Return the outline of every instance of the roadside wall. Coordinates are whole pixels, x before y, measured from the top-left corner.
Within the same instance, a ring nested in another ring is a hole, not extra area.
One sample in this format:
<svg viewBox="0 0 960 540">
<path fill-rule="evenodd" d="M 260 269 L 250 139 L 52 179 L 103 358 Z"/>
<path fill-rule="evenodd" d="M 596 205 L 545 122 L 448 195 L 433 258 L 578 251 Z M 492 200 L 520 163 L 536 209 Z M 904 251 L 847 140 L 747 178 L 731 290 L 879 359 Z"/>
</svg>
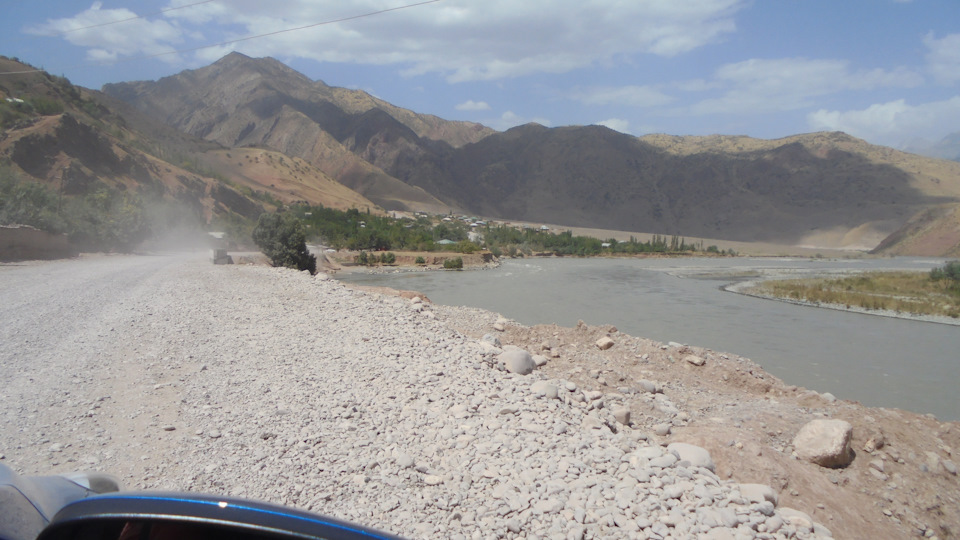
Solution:
<svg viewBox="0 0 960 540">
<path fill-rule="evenodd" d="M 78 256 L 78 251 L 68 243 L 66 235 L 58 235 L 39 230 L 33 227 L 19 225 L 21 226 L 0 226 L 0 261 L 32 260 L 37 259 L 56 259 Z"/>
</svg>

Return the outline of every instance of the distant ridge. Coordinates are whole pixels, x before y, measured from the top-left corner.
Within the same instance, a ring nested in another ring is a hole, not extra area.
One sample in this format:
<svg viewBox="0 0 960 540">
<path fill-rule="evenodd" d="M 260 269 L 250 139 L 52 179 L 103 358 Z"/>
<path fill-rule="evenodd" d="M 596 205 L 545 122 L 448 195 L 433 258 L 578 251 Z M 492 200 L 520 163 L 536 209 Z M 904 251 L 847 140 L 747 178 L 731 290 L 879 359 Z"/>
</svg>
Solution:
<svg viewBox="0 0 960 540">
<path fill-rule="evenodd" d="M 722 135 L 695 137 L 650 135 L 638 138 L 598 126 L 546 127 L 530 123 L 501 133 L 469 122 L 451 122 L 396 107 L 363 92 L 333 87 L 311 80 L 273 59 L 254 59 L 234 53 L 207 67 L 151 82 L 121 83 L 104 87 L 104 91 L 186 132 L 229 147 L 260 147 L 299 157 L 386 209 L 458 210 L 501 219 L 549 222 L 561 225 L 868 250 L 905 225 L 912 216 L 938 206 L 960 202 L 960 163 L 933 159 L 870 144 L 842 133 L 812 133 L 771 140 Z"/>
</svg>

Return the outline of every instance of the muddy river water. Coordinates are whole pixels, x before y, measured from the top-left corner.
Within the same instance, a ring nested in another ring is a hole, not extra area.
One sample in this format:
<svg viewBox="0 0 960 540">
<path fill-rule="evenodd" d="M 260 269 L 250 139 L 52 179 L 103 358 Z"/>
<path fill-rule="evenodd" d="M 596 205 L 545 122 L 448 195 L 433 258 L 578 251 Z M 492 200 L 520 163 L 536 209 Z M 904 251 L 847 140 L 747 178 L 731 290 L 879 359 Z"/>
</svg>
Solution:
<svg viewBox="0 0 960 540">
<path fill-rule="evenodd" d="M 893 318 L 796 305 L 735 294 L 721 289 L 730 283 L 759 276 L 781 276 L 880 269 L 930 270 L 944 261 L 931 259 L 820 260 L 773 258 L 598 259 L 549 258 L 506 260 L 498 269 L 460 272 L 415 272 L 376 274 L 342 274 L 337 277 L 348 282 L 421 291 L 436 303 L 482 307 L 528 325 L 550 323 L 574 327 L 579 319 L 591 325 L 612 324 L 625 333 L 664 342 L 673 341 L 746 356 L 787 382 L 873 406 L 892 407 L 933 414 L 943 420 L 960 420 L 960 326 Z"/>
</svg>

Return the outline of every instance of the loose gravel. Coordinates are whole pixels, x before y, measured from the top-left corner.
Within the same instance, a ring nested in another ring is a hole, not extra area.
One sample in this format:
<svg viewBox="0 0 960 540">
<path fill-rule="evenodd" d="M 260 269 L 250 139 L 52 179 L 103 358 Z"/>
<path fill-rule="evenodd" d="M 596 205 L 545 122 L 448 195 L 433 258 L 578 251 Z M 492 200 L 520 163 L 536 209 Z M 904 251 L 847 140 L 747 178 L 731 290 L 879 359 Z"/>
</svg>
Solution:
<svg viewBox="0 0 960 540">
<path fill-rule="evenodd" d="M 129 488 L 202 491 L 265 500 L 328 514 L 412 538 L 830 538 L 830 531 L 800 511 L 779 507 L 773 489 L 719 478 L 707 451 L 692 445 L 662 445 L 624 424 L 630 413 L 613 408 L 602 393 L 585 391 L 567 379 L 546 379 L 539 370 L 525 376 L 506 371 L 496 339 L 477 340 L 452 329 L 428 302 L 351 290 L 331 279 L 288 270 L 248 266 L 214 266 L 196 258 L 159 258 L 149 265 L 123 258 L 103 258 L 98 271 L 121 266 L 144 277 L 139 280 L 104 277 L 117 287 L 88 286 L 76 270 L 86 261 L 63 262 L 63 273 L 53 276 L 75 289 L 75 298 L 59 298 L 54 308 L 34 308 L 18 287 L 0 286 L 4 298 L 21 298 L 0 310 L 5 323 L 19 317 L 3 334 L 2 366 L 5 409 L 0 422 L 1 458 L 26 475 L 96 468 L 117 474 Z M 0 278 L 23 276 L 20 269 L 3 268 Z"/>
</svg>

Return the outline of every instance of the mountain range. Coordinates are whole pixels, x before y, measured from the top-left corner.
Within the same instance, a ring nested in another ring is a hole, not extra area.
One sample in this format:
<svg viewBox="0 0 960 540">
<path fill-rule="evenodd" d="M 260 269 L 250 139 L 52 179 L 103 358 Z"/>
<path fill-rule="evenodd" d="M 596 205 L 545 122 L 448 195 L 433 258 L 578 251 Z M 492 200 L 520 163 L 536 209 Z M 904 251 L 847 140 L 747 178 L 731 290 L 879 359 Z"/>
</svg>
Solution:
<svg viewBox="0 0 960 540">
<path fill-rule="evenodd" d="M 0 153 L 29 175 L 50 183 L 63 166 L 130 185 L 156 183 L 170 196 L 195 195 L 209 214 L 226 211 L 247 215 L 299 200 L 332 206 L 392 210 L 455 211 L 508 220 L 735 240 L 867 249 L 878 247 L 907 255 L 914 246 L 951 243 L 918 241 L 930 228 L 916 225 L 946 218 L 960 201 L 960 163 L 929 158 L 871 144 L 842 133 L 812 133 L 768 141 L 742 136 L 632 136 L 599 126 L 546 127 L 530 123 L 501 133 L 476 123 L 447 120 L 402 109 L 361 91 L 334 87 L 308 78 L 271 58 L 254 59 L 234 52 L 211 65 L 156 80 L 108 84 L 100 92 L 78 88 L 45 74 L 45 84 L 70 88 L 79 96 L 61 116 L 46 117 L 29 125 L 5 125 Z M 116 158 L 98 157 L 98 162 L 141 162 L 142 167 L 93 164 L 90 152 L 70 151 L 65 136 L 73 122 L 94 133 Z M 936 228 L 952 240 L 951 246 L 960 245 L 960 229 Z M 0 80 L 0 98 L 24 92 Z"/>
</svg>

